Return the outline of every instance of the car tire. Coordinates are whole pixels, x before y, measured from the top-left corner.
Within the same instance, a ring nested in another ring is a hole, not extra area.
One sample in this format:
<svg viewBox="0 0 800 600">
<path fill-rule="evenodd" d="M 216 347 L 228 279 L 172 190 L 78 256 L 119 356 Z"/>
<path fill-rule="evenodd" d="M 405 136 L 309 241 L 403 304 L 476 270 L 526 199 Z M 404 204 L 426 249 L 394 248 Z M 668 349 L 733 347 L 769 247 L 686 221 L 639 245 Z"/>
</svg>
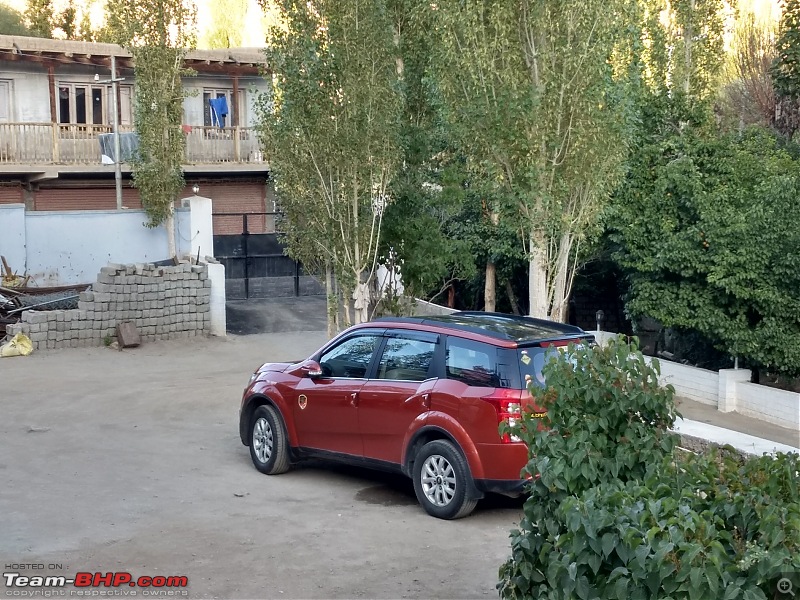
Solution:
<svg viewBox="0 0 800 600">
<path fill-rule="evenodd" d="M 468 498 L 467 489 L 471 476 L 467 462 L 460 450 L 452 443 L 446 440 L 434 440 L 424 445 L 418 452 L 415 459 L 413 471 L 413 484 L 418 501 L 430 516 L 448 520 L 461 518 L 471 514 L 477 503 L 477 499 Z"/>
<path fill-rule="evenodd" d="M 250 454 L 254 465 L 260 472 L 270 475 L 285 473 L 290 467 L 290 459 L 287 439 L 282 418 L 278 411 L 272 405 L 262 405 L 255 410 L 251 420 L 250 433 Z"/>
</svg>

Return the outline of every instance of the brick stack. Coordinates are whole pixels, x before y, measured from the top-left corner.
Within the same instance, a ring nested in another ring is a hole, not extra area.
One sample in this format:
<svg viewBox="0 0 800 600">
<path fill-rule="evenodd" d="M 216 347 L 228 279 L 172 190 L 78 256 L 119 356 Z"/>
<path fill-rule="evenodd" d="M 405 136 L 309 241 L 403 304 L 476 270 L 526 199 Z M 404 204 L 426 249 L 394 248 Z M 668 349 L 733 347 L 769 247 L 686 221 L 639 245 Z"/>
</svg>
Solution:
<svg viewBox="0 0 800 600">
<path fill-rule="evenodd" d="M 151 264 L 119 265 L 114 264 L 103 267 L 91 291 L 81 292 L 77 310 L 55 311 L 24 311 L 20 323 L 7 327 L 11 335 L 21 332 L 29 336 L 36 350 L 46 349 L 100 346 L 113 340 L 117 323 L 129 321 L 135 324 L 143 341 L 180 338 L 208 334 L 210 327 L 210 308 L 211 282 L 208 278 L 207 265 L 193 265 L 186 263 L 175 266 L 157 267 Z"/>
</svg>

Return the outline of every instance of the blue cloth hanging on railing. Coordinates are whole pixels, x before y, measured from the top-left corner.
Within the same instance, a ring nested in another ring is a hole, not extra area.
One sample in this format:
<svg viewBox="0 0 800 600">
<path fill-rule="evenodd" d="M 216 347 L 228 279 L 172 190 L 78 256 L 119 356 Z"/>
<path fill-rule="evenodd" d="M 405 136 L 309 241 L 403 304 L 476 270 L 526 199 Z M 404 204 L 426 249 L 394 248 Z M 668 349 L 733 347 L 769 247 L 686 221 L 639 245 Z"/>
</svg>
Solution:
<svg viewBox="0 0 800 600">
<path fill-rule="evenodd" d="M 214 126 L 225 127 L 225 123 L 228 112 L 228 107 L 226 98 L 224 97 L 214 98 L 209 100 L 211 116 L 211 125 Z"/>
</svg>

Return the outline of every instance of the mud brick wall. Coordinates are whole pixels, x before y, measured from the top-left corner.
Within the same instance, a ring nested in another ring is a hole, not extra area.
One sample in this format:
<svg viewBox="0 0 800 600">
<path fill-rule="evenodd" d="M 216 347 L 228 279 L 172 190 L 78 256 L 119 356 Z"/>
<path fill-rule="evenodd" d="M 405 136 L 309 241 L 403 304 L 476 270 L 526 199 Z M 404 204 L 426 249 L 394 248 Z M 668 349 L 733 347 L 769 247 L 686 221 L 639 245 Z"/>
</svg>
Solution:
<svg viewBox="0 0 800 600">
<path fill-rule="evenodd" d="M 78 309 L 55 311 L 25 311 L 20 322 L 7 328 L 11 335 L 21 332 L 30 337 L 35 350 L 100 346 L 115 338 L 117 323 L 129 321 L 135 324 L 143 341 L 151 341 L 207 335 L 210 329 L 210 312 L 211 281 L 208 277 L 208 268 L 206 264 L 194 265 L 186 263 L 175 266 L 158 267 L 151 264 L 111 265 L 102 268 L 97 280 L 90 291 L 81 292 Z"/>
</svg>

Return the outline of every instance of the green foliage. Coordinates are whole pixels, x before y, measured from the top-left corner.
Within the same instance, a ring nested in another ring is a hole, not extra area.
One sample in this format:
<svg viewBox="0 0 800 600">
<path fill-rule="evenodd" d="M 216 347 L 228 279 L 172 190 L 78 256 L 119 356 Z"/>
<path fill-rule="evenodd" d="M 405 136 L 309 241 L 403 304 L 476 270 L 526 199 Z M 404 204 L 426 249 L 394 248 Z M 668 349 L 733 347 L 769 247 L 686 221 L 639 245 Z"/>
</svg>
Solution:
<svg viewBox="0 0 800 600">
<path fill-rule="evenodd" d="M 777 56 L 774 61 L 772 73 L 775 90 L 781 96 L 796 100 L 800 97 L 800 0 L 785 0 L 782 9 L 782 15 L 779 36 L 776 44 Z"/>
<path fill-rule="evenodd" d="M 35 36 L 48 38 L 52 37 L 54 25 L 55 15 L 52 0 L 27 0 L 27 6 L 24 15 L 29 29 L 33 32 Z"/>
<path fill-rule="evenodd" d="M 399 133 L 403 152 L 403 166 L 393 179 L 390 190 L 393 201 L 387 208 L 384 216 L 382 236 L 383 255 L 396 254 L 406 294 L 410 296 L 427 297 L 445 287 L 453 281 L 470 277 L 475 273 L 474 260 L 467 243 L 452 234 L 450 226 L 460 216 L 465 199 L 459 188 L 461 181 L 458 162 L 453 155 L 451 135 L 443 116 L 439 91 L 429 76 L 431 49 L 436 44 L 430 22 L 414 20 L 414 10 L 418 0 L 395 0 L 390 5 L 399 35 L 398 48 L 403 74 L 398 81 L 404 101 Z"/>
<path fill-rule="evenodd" d="M 800 571 L 800 506 L 798 502 L 800 462 L 796 454 L 743 459 L 727 450 L 704 456 L 694 456 L 674 462 L 650 465 L 645 476 L 635 480 L 606 482 L 579 495 L 565 498 L 552 514 L 542 535 L 545 541 L 539 554 L 527 554 L 521 539 L 515 555 L 526 566 L 500 591 L 504 598 L 534 597 L 566 600 L 571 598 L 652 600 L 721 598 L 760 599 L 775 598 L 779 578 Z"/>
<path fill-rule="evenodd" d="M 536 408 L 547 411 L 544 419 L 535 418 L 532 410 L 527 410 L 512 432 L 528 445 L 530 459 L 522 474 L 534 477 L 530 484 L 530 495 L 525 504 L 525 516 L 511 536 L 512 556 L 501 568 L 500 596 L 511 598 L 535 597 L 544 590 L 549 571 L 557 566 L 549 563 L 548 557 L 553 553 L 564 524 L 559 522 L 559 510 L 569 498 L 579 497 L 599 485 L 612 481 L 627 482 L 643 479 L 650 465 L 661 464 L 677 445 L 677 436 L 669 432 L 677 415 L 673 401 L 674 389 L 658 385 L 659 366 L 657 359 L 650 364 L 638 350 L 635 342 L 628 343 L 621 337 L 604 346 L 569 347 L 564 357 L 554 350 L 557 359 L 548 361 L 543 370 L 547 383 L 547 388 L 529 386 Z M 571 598 L 569 593 L 563 596 L 540 596 Z"/>
<path fill-rule="evenodd" d="M 77 11 L 74 4 L 71 0 L 63 11 L 59 14 L 55 25 L 62 30 L 67 39 L 76 39 L 77 31 Z"/>
<path fill-rule="evenodd" d="M 666 136 L 656 135 L 644 142 L 633 163 L 626 187 L 620 191 L 611 218 L 612 238 L 619 246 L 616 258 L 629 275 L 630 289 L 627 309 L 633 317 L 652 316 L 667 326 L 695 329 L 713 341 L 718 349 L 778 372 L 800 374 L 800 348 L 795 342 L 800 331 L 800 257 L 792 249 L 800 245 L 800 206 L 796 201 L 800 188 L 796 160 L 770 133 L 755 128 L 742 135 L 720 135 L 713 131 L 688 127 L 683 133 Z"/>
<path fill-rule="evenodd" d="M 186 142 L 182 129 L 184 90 L 180 77 L 189 74 L 183 67 L 183 60 L 187 49 L 195 46 L 194 30 L 195 12 L 179 0 L 137 0 L 131 3 L 124 0 L 109 0 L 107 11 L 109 16 L 107 36 L 110 40 L 123 45 L 131 52 L 135 65 L 136 92 L 134 121 L 139 140 L 138 156 L 133 163 L 133 177 L 149 219 L 149 226 L 156 227 L 172 217 L 175 200 L 184 186 L 182 166 Z"/>
<path fill-rule="evenodd" d="M 211 24 L 204 37 L 204 43 L 209 49 L 238 47 L 242 45 L 242 32 L 245 28 L 247 15 L 248 0 L 218 0 L 210 4 L 211 14 Z"/>
<path fill-rule="evenodd" d="M 648 25 L 648 34 L 663 45 L 651 47 L 651 52 L 660 56 L 655 62 L 659 67 L 653 72 L 661 89 L 666 89 L 673 93 L 680 92 L 688 96 L 699 99 L 711 98 L 719 85 L 724 59 L 724 38 L 726 34 L 726 3 L 722 0 L 672 0 L 668 2 L 658 0 L 648 3 L 653 18 Z M 666 9 L 664 16 L 659 12 Z"/>
<path fill-rule="evenodd" d="M 23 20 L 23 15 L 17 11 L 1 2 L 0 3 L 0 35 L 33 36 L 37 35 L 37 33 L 27 28 Z"/>
<path fill-rule="evenodd" d="M 786 0 L 783 4 L 779 34 L 775 49 L 777 55 L 772 64 L 771 74 L 777 99 L 776 124 L 779 130 L 786 136 L 791 138 L 800 126 L 800 0 Z"/>
<path fill-rule="evenodd" d="M 576 264 L 581 260 L 586 241 L 598 233 L 597 217 L 618 177 L 627 148 L 628 120 L 625 67 L 633 37 L 629 22 L 637 3 L 626 0 L 603 0 L 487 2 L 448 0 L 427 5 L 428 18 L 434 20 L 441 39 L 434 55 L 435 72 L 446 103 L 448 117 L 461 153 L 466 157 L 468 169 L 489 186 L 503 191 L 502 200 L 489 207 L 489 211 L 519 227 L 529 254 L 533 283 L 530 290 L 532 314 L 562 318 Z"/>
<path fill-rule="evenodd" d="M 545 419 L 535 419 L 529 411 L 511 431 L 528 444 L 530 459 L 525 472 L 542 474 L 533 481 L 519 529 L 511 533 L 511 557 L 501 568 L 498 589 L 502 598 L 546 598 L 552 600 L 627 598 L 645 600 L 725 598 L 765 599 L 774 592 L 780 574 L 800 571 L 800 460 L 796 454 L 744 459 L 730 448 L 704 456 L 676 456 L 676 435 L 669 432 L 676 416 L 671 388 L 658 387 L 658 361 L 649 365 L 638 351 L 621 338 L 604 348 L 569 348 L 566 360 L 550 361 L 545 367 L 547 389 L 531 388 L 535 403 L 548 410 Z"/>
<path fill-rule="evenodd" d="M 345 303 L 349 303 L 354 288 L 371 282 L 379 250 L 382 224 L 382 204 L 390 202 L 389 187 L 402 163 L 400 125 L 403 106 L 394 23 L 386 1 L 365 3 L 352 0 L 323 0 L 311 3 L 298 0 L 282 0 L 278 5 L 283 23 L 273 28 L 266 56 L 273 74 L 274 95 L 262 97 L 259 110 L 261 143 L 269 153 L 284 223 L 287 252 L 312 270 L 321 271 L 325 264 L 332 266 Z"/>
<path fill-rule="evenodd" d="M 97 41 L 97 33 L 93 30 L 91 22 L 90 14 L 88 10 L 84 10 L 82 14 L 78 29 L 78 39 L 89 42 L 93 42 Z"/>
</svg>

